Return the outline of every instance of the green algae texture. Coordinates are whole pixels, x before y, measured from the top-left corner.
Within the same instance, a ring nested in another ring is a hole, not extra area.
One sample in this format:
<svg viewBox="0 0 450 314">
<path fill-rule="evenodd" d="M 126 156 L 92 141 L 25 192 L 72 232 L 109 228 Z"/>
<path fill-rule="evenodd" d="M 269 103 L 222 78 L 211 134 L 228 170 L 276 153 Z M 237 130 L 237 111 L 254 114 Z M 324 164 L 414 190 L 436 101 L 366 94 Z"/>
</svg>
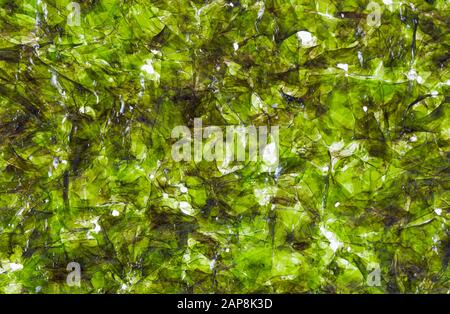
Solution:
<svg viewBox="0 0 450 314">
<path fill-rule="evenodd" d="M 443 0 L 342 1 L 282 0 L 251 1 L 147 0 L 120 1 L 0 0 L 0 293 L 450 293 L 450 168 L 450 114 L 450 2 Z M 279 163 L 275 170 L 266 170 L 263 162 L 174 161 L 171 154 L 173 128 L 180 125 L 193 129 L 195 118 L 201 118 L 204 126 L 254 125 L 279 127 Z M 68 280 L 73 270 L 68 263 L 80 265 L 79 283 Z"/>
</svg>

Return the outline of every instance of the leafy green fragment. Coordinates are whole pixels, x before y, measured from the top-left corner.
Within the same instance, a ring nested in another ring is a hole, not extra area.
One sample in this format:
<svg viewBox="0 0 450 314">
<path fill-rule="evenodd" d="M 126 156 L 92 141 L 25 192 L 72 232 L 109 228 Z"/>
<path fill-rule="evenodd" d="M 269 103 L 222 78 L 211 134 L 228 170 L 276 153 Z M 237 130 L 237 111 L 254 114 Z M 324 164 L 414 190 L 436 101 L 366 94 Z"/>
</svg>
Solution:
<svg viewBox="0 0 450 314">
<path fill-rule="evenodd" d="M 369 0 L 327 1 L 323 0 L 209 1 L 162 0 L 156 1 L 80 1 L 80 23 L 68 23 L 69 0 L 0 0 L 0 293 L 446 293 L 450 292 L 449 165 L 450 119 L 449 23 L 450 9 L 447 0 L 380 1 L 381 14 L 379 26 L 368 25 Z M 192 128 L 194 118 L 202 118 L 204 125 L 276 125 L 280 127 L 280 164 L 275 172 L 264 171 L 260 162 L 246 162 L 224 169 L 214 162 L 175 162 L 171 156 L 171 130 L 179 124 Z M 81 264 L 81 285 L 67 285 L 69 262 Z M 380 284 L 371 285 L 372 271 L 379 268 Z"/>
</svg>

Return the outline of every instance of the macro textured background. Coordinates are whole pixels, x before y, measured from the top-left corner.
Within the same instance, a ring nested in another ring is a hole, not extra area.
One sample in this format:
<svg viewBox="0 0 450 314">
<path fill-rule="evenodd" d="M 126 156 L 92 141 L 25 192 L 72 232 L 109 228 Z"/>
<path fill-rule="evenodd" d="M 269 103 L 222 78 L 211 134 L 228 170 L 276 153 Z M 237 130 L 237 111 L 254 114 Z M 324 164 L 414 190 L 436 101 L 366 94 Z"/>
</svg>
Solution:
<svg viewBox="0 0 450 314">
<path fill-rule="evenodd" d="M 67 1 L 41 0 L 0 0 L 0 292 L 7 293 L 448 293 L 450 289 L 449 173 L 450 7 L 448 0 L 380 1 L 380 25 L 372 25 L 368 0 L 329 1 L 295 0 L 240 1 L 110 0 L 80 1 L 80 24 L 74 23 Z M 280 163 L 275 172 L 265 171 L 260 163 L 174 162 L 171 156 L 171 131 L 176 124 L 192 127 L 195 117 L 202 117 L 204 125 L 278 125 L 280 129 Z M 81 286 L 66 285 L 67 263 L 81 264 Z M 379 267 L 380 285 L 367 285 L 368 274 Z"/>
</svg>

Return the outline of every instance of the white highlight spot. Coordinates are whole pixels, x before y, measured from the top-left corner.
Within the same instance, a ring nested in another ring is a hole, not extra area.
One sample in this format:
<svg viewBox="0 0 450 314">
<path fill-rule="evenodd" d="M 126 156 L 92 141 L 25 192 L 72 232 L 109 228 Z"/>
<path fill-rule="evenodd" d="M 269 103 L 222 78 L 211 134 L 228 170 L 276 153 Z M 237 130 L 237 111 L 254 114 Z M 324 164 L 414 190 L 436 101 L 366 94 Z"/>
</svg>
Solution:
<svg viewBox="0 0 450 314">
<path fill-rule="evenodd" d="M 335 142 L 330 145 L 329 150 L 331 154 L 335 153 L 339 151 L 343 148 L 345 144 L 344 141 L 338 141 L 340 142 Z"/>
<path fill-rule="evenodd" d="M 121 95 L 120 98 L 120 105 L 121 103 L 120 111 L 119 111 L 121 115 L 124 113 L 125 109 L 125 103 Z"/>
<path fill-rule="evenodd" d="M 149 74 L 154 74 L 156 73 L 154 69 L 152 64 L 152 60 L 147 60 L 147 63 L 142 66 L 141 69 L 143 71 L 147 72 Z"/>
<path fill-rule="evenodd" d="M 10 263 L 9 265 L 9 269 L 10 268 L 12 272 L 23 269 L 23 265 L 21 264 L 14 263 Z"/>
<path fill-rule="evenodd" d="M 277 164 L 278 160 L 278 156 L 277 147 L 275 143 L 271 143 L 267 145 L 266 145 L 263 152 L 263 158 L 264 162 L 268 165 L 273 165 Z"/>
<path fill-rule="evenodd" d="M 264 13 L 265 9 L 264 3 L 263 3 L 258 12 L 257 18 L 259 21 L 262 17 Z"/>
<path fill-rule="evenodd" d="M 159 81 L 160 75 L 158 72 L 156 72 L 153 66 L 153 60 L 149 59 L 147 59 L 145 64 L 141 67 L 141 71 L 145 72 L 149 78 L 150 80 Z"/>
<path fill-rule="evenodd" d="M 342 244 L 337 238 L 335 234 L 333 232 L 329 231 L 325 228 L 324 227 L 320 227 L 320 229 L 321 233 L 325 236 L 330 243 L 330 246 L 334 253 L 335 252 L 338 251 L 337 250 Z"/>
<path fill-rule="evenodd" d="M 338 63 L 336 66 L 336 67 L 341 69 L 347 72 L 348 70 L 348 64 L 342 63 Z"/>
<path fill-rule="evenodd" d="M 189 203 L 185 201 L 181 201 L 179 204 L 179 207 L 182 212 L 187 215 L 191 215 L 191 217 L 194 213 L 194 211 L 193 209 Z"/>
<path fill-rule="evenodd" d="M 51 71 L 52 74 L 51 79 L 51 85 L 57 89 L 60 95 L 64 98 L 66 97 L 65 92 L 60 84 L 58 80 L 57 73 L 55 71 Z"/>
<path fill-rule="evenodd" d="M 180 192 L 183 193 L 187 193 L 188 191 L 188 190 L 184 185 L 180 185 Z"/>
<path fill-rule="evenodd" d="M 212 259 L 209 266 L 211 270 L 213 270 L 215 266 L 216 260 L 214 259 Z"/>
<path fill-rule="evenodd" d="M 116 217 L 119 216 L 120 213 L 118 212 L 120 211 L 114 210 L 111 212 L 111 215 Z"/>
<path fill-rule="evenodd" d="M 234 51 L 237 51 L 239 48 L 238 42 L 237 44 L 236 42 L 234 43 L 233 44 Z"/>
<path fill-rule="evenodd" d="M 360 62 L 361 66 L 363 66 L 363 60 L 364 62 L 363 56 L 361 51 L 358 51 L 358 54 L 357 54 L 359 62 Z"/>
<path fill-rule="evenodd" d="M 99 224 L 98 223 L 99 218 L 96 218 L 91 221 L 95 226 L 93 230 L 96 234 L 97 233 L 101 231 L 101 228 Z"/>
<path fill-rule="evenodd" d="M 261 189 L 254 189 L 254 192 L 255 198 L 260 205 L 263 206 L 269 203 L 271 199 L 271 196 L 269 191 L 267 188 L 263 188 Z"/>
<path fill-rule="evenodd" d="M 423 78 L 417 74 L 417 72 L 413 69 L 411 69 L 407 74 L 407 76 L 408 80 L 412 81 L 416 80 L 415 81 L 420 84 L 423 83 Z"/>
<path fill-rule="evenodd" d="M 316 39 L 310 32 L 306 31 L 300 31 L 296 33 L 298 39 L 301 43 L 302 46 L 307 47 L 312 47 L 316 45 Z"/>
<path fill-rule="evenodd" d="M 442 213 L 442 209 L 441 208 L 437 208 L 434 210 L 436 214 L 440 216 Z"/>
</svg>

